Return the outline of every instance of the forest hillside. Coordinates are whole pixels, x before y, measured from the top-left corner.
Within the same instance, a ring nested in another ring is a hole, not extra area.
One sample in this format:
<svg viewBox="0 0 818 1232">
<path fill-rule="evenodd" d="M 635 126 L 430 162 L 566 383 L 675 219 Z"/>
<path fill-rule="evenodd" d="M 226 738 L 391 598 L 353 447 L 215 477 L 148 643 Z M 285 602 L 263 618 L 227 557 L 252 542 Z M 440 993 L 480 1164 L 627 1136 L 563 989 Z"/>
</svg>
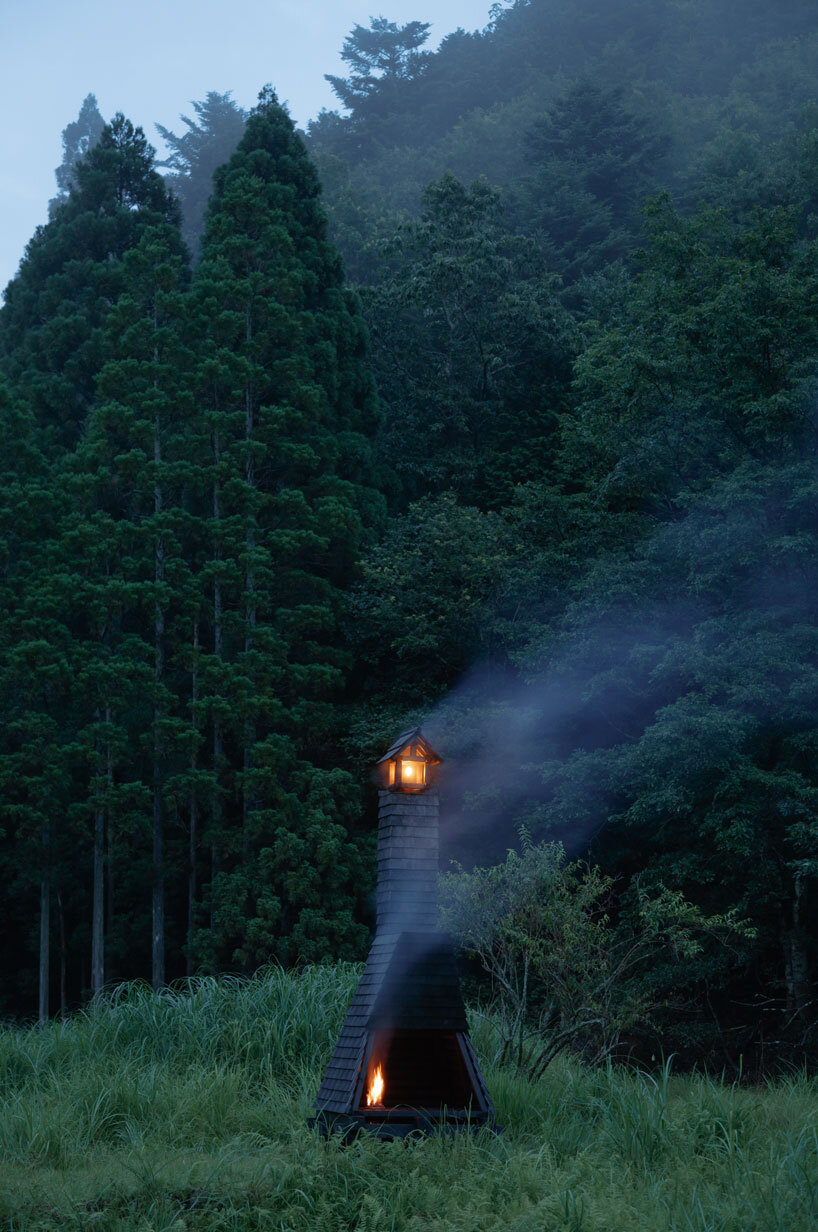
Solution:
<svg viewBox="0 0 818 1232">
<path fill-rule="evenodd" d="M 509 851 L 556 841 L 607 887 L 586 905 L 617 929 L 637 928 L 649 902 L 722 924 L 688 946 L 658 948 L 638 979 L 653 1008 L 622 1039 L 630 1053 L 756 1073 L 817 1052 L 818 720 L 816 389 L 818 330 L 818 13 L 803 0 L 772 7 L 751 0 L 519 0 L 494 6 L 482 32 L 455 31 L 430 53 L 426 23 L 376 19 L 351 31 L 342 50 L 347 73 L 330 78 L 339 103 L 300 134 L 270 88 L 246 115 L 228 93 L 210 92 L 178 130 L 159 126 L 169 157 L 160 165 L 135 117 L 102 121 L 92 95 L 64 134 L 65 157 L 49 222 L 34 234 L 0 313 L 3 567 L 0 768 L 5 950 L 0 1010 L 17 1017 L 74 1007 L 117 979 L 150 978 L 157 989 L 180 976 L 363 957 L 372 921 L 374 794 L 369 769 L 400 730 L 418 721 L 442 756 L 445 861 L 496 869 Z"/>
</svg>

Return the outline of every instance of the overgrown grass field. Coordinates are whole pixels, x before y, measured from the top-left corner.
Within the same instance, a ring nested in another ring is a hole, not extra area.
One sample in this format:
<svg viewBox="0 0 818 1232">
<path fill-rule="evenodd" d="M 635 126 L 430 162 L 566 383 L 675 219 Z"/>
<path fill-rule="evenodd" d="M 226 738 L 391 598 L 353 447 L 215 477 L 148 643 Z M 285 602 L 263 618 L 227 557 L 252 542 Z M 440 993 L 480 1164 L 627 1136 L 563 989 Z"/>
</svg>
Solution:
<svg viewBox="0 0 818 1232">
<path fill-rule="evenodd" d="M 142 987 L 124 989 L 90 1011 L 42 1030 L 7 1027 L 0 1032 L 0 1226 L 11 1230 L 80 1229 L 174 1232 L 268 1229 L 272 1232 L 543 1232 L 814 1232 L 818 1224 L 818 1084 L 801 1077 L 757 1088 L 736 1088 L 702 1077 L 636 1074 L 615 1068 L 595 1072 L 558 1060 L 537 1087 L 491 1065 L 493 1034 L 490 1021 L 474 1018 L 474 1038 L 505 1133 L 387 1143 L 362 1139 L 345 1148 L 308 1130 L 304 1122 L 358 972 L 340 968 L 315 970 L 296 977 L 274 970 L 247 981 L 207 980 L 158 996 Z"/>
</svg>

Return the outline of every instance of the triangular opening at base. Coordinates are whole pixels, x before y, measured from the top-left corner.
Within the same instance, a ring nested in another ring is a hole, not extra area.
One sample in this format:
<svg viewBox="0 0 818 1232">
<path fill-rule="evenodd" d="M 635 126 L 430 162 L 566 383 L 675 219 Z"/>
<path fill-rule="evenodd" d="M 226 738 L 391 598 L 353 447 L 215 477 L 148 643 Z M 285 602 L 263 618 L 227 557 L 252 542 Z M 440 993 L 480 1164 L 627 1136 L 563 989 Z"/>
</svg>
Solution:
<svg viewBox="0 0 818 1232">
<path fill-rule="evenodd" d="M 399 1108 L 450 1109 L 484 1111 L 484 1103 L 470 1073 L 471 1067 L 460 1033 L 452 1031 L 401 1029 L 386 1029 L 371 1032 L 362 1068 L 357 1106 L 360 1111 L 386 1111 Z"/>
</svg>

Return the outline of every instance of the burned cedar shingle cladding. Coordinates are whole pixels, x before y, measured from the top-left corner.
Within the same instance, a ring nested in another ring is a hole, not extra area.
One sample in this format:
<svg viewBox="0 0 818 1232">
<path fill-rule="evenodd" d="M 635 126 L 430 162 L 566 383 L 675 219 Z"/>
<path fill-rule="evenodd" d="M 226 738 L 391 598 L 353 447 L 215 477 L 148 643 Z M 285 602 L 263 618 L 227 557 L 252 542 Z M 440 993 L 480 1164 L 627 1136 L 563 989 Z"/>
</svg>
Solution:
<svg viewBox="0 0 818 1232">
<path fill-rule="evenodd" d="M 368 1032 L 378 1028 L 468 1031 L 451 941 L 437 931 L 438 821 L 439 804 L 436 792 L 408 795 L 381 791 L 379 813 L 377 906 L 376 936 L 315 1103 L 319 1110 L 342 1114 L 351 1110 Z"/>
<path fill-rule="evenodd" d="M 403 783 L 402 773 L 394 776 L 395 789 L 379 792 L 377 911 L 376 933 L 364 971 L 354 995 L 315 1103 L 318 1124 L 348 1127 L 353 1123 L 364 1124 L 373 1133 L 372 1118 L 394 1116 L 386 1109 L 361 1109 L 366 1064 L 376 1039 L 382 1034 L 401 1042 L 401 1059 L 389 1051 L 386 1076 L 387 1099 L 391 1084 L 396 1092 L 394 1107 L 439 1107 L 439 1119 L 462 1123 L 493 1122 L 493 1111 L 471 1045 L 451 938 L 438 931 L 439 800 L 436 791 Z M 428 768 L 440 760 L 416 728 L 401 735 L 381 761 L 385 781 L 391 781 L 389 764 L 401 754 L 412 759 L 422 757 Z M 465 1086 L 452 1085 L 451 1068 L 462 1069 Z M 419 1060 L 427 1076 L 417 1075 Z M 459 1113 L 452 1107 L 453 1100 L 462 1107 Z M 383 1136 L 391 1135 L 382 1123 Z M 389 1072 L 393 1060 L 398 1069 Z"/>
</svg>

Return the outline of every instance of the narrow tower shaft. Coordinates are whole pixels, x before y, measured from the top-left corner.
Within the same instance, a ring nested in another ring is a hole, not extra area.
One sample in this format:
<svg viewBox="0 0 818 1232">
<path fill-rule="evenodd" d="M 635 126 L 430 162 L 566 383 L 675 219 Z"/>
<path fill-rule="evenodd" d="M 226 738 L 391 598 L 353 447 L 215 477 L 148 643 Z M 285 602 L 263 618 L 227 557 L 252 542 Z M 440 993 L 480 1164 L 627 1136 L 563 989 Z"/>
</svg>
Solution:
<svg viewBox="0 0 818 1232">
<path fill-rule="evenodd" d="M 439 798 L 435 791 L 427 791 L 417 794 L 403 794 L 382 790 L 379 794 L 378 865 L 376 933 L 379 939 L 403 932 L 433 932 L 437 931 L 439 851 Z"/>
</svg>

